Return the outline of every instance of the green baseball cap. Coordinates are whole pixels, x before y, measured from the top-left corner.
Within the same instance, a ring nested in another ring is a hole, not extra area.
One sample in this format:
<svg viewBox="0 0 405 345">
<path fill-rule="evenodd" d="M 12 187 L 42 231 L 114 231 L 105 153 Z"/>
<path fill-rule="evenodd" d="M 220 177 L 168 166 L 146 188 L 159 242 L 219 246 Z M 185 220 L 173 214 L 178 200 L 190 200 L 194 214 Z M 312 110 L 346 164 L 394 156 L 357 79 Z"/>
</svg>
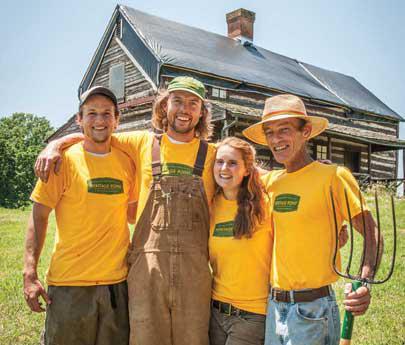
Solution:
<svg viewBox="0 0 405 345">
<path fill-rule="evenodd" d="M 194 78 L 185 76 L 175 77 L 172 81 L 171 80 L 168 86 L 168 90 L 169 92 L 178 90 L 185 91 L 189 92 L 197 96 L 204 101 L 205 97 L 205 88 L 203 84 L 198 80 Z"/>
</svg>

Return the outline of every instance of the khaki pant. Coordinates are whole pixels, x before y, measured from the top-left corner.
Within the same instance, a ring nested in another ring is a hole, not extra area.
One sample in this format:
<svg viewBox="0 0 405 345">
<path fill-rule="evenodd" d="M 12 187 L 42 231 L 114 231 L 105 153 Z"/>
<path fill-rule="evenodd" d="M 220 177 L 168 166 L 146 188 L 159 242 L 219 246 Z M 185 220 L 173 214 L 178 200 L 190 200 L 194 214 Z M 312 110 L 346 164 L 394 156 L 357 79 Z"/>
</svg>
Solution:
<svg viewBox="0 0 405 345">
<path fill-rule="evenodd" d="M 218 309 L 212 308 L 211 314 L 209 334 L 210 340 L 210 345 L 263 345 L 265 336 L 265 323 L 266 317 L 263 315 L 250 313 L 245 315 L 237 316 L 220 313 Z"/>
<path fill-rule="evenodd" d="M 123 282 L 118 284 L 80 287 L 64 286 L 49 286 L 48 293 L 52 303 L 47 306 L 45 326 L 42 345 L 128 345 L 129 332 L 128 309 L 127 305 L 128 301 L 127 283 Z"/>
</svg>

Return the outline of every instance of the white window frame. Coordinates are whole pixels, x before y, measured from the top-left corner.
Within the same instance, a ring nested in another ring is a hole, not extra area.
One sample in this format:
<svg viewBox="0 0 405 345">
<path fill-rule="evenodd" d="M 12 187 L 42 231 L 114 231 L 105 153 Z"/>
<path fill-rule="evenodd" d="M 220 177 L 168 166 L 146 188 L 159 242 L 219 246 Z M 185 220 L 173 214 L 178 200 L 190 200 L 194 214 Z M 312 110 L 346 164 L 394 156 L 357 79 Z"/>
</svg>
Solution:
<svg viewBox="0 0 405 345">
<path fill-rule="evenodd" d="M 110 66 L 109 71 L 109 88 L 113 91 L 116 96 L 118 101 L 120 101 L 124 100 L 125 96 L 125 65 L 124 63 L 121 63 Z M 113 86 L 112 75 L 112 71 L 117 68 L 118 68 L 122 69 L 123 73 L 122 77 L 122 81 L 120 81 L 119 90 L 114 84 Z"/>
<path fill-rule="evenodd" d="M 322 144 L 316 144 L 316 159 L 320 159 L 324 160 L 328 159 L 328 157 L 327 146 Z"/>
</svg>

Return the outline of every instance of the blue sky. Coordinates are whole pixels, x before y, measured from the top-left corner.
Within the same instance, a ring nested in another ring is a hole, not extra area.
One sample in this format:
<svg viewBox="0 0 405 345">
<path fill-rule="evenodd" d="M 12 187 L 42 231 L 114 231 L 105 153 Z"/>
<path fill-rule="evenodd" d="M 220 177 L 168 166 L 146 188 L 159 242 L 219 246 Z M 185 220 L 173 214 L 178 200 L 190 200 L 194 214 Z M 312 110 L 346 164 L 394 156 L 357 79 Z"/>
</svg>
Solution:
<svg viewBox="0 0 405 345">
<path fill-rule="evenodd" d="M 128 0 L 122 3 L 146 12 L 221 34 L 226 35 L 225 13 L 243 7 L 256 13 L 254 40 L 256 44 L 278 53 L 321 67 L 353 76 L 396 112 L 405 118 L 405 27 L 402 22 L 405 17 L 405 1 L 399 0 L 379 1 L 375 0 L 363 1 L 286 0 L 236 1 L 207 0 L 196 2 L 178 0 L 164 1 L 158 0 L 138 1 Z M 77 89 L 117 2 L 104 0 L 38 1 L 24 0 L 18 2 L 3 0 L 0 5 L 0 30 L 3 39 L 0 57 L 0 116 L 10 115 L 14 112 L 28 112 L 48 118 L 54 126 L 59 126 L 76 111 L 77 103 Z M 405 122 L 401 126 L 401 137 L 405 139 Z"/>
</svg>

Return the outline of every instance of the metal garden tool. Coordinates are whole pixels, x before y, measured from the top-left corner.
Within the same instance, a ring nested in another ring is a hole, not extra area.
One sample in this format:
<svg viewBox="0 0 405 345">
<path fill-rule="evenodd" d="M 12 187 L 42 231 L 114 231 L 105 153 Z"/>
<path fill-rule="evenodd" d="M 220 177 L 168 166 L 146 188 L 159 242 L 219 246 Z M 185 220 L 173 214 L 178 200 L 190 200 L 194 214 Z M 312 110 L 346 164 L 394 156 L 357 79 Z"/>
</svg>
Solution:
<svg viewBox="0 0 405 345">
<path fill-rule="evenodd" d="M 377 191 L 375 193 L 375 203 L 377 223 L 377 230 L 378 236 L 376 242 L 376 256 L 374 266 L 372 268 L 373 276 L 370 278 L 361 278 L 361 274 L 365 261 L 367 249 L 367 241 L 366 224 L 364 214 L 363 203 L 364 199 L 359 189 L 359 198 L 361 206 L 362 218 L 363 242 L 363 250 L 357 275 L 351 273 L 351 266 L 353 257 L 354 239 L 354 235 L 351 212 L 346 189 L 345 191 L 345 202 L 349 220 L 350 238 L 350 243 L 349 256 L 347 260 L 347 265 L 344 272 L 339 271 L 336 263 L 338 251 L 338 240 L 335 241 L 335 247 L 333 259 L 333 268 L 336 274 L 344 278 L 352 280 L 352 291 L 356 291 L 361 285 L 369 286 L 372 284 L 382 284 L 389 280 L 392 275 L 394 269 L 396 253 L 396 222 L 394 198 L 395 197 L 391 196 L 392 221 L 393 227 L 393 247 L 389 272 L 385 276 L 378 280 L 374 278 L 381 258 L 383 253 L 380 247 L 382 239 L 381 234 L 380 216 Z M 345 311 L 342 328 L 340 345 L 346 345 L 351 344 L 351 340 L 354 321 L 353 313 Z M 338 239 L 338 234 L 340 226 L 337 222 L 337 217 L 333 192 L 331 187 L 330 194 L 334 218 L 335 232 L 336 239 Z"/>
</svg>

